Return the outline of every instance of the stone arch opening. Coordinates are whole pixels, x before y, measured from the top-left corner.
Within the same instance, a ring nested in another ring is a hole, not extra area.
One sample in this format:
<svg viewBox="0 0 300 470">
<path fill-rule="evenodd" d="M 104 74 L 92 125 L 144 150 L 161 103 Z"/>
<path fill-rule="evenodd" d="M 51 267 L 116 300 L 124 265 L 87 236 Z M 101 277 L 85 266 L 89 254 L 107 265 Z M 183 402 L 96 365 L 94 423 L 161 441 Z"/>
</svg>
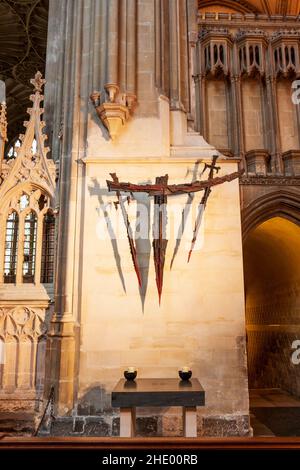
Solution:
<svg viewBox="0 0 300 470">
<path fill-rule="evenodd" d="M 300 366 L 292 362 L 294 340 L 300 339 L 300 225 L 283 216 L 274 216 L 252 227 L 244 241 L 244 265 L 248 362 L 249 388 L 279 388 L 293 395 L 300 397 Z"/>
</svg>

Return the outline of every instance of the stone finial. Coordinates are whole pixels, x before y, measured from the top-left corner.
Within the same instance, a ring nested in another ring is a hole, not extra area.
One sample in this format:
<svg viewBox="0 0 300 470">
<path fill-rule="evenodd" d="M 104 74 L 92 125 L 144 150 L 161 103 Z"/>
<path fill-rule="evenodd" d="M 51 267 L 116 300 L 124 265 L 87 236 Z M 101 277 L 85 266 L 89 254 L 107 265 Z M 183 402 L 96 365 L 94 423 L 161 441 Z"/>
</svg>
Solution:
<svg viewBox="0 0 300 470">
<path fill-rule="evenodd" d="M 42 75 L 40 71 L 38 71 L 35 75 L 35 77 L 34 78 L 30 80 L 30 82 L 34 87 L 34 91 L 37 92 L 42 92 L 42 88 L 43 86 L 46 82 L 46 80 L 42 78 Z"/>
<path fill-rule="evenodd" d="M 101 93 L 98 91 L 93 91 L 90 96 L 90 98 L 92 102 L 95 105 L 93 106 L 98 106 L 100 105 Z"/>
<path fill-rule="evenodd" d="M 119 89 L 118 85 L 110 83 L 107 84 L 103 86 L 108 94 L 110 103 L 114 103 L 116 99 L 116 98 L 119 93 Z"/>
</svg>

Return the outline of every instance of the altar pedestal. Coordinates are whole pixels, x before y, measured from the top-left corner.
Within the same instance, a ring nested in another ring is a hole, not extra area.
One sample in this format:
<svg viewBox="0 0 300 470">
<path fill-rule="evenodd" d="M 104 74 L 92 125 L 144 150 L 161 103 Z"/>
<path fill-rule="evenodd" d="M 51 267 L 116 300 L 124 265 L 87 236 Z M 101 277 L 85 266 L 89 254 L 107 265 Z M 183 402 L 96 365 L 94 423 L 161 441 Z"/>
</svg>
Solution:
<svg viewBox="0 0 300 470">
<path fill-rule="evenodd" d="M 163 407 L 180 406 L 183 410 L 183 428 L 185 437 L 197 437 L 197 406 L 204 406 L 205 402 L 205 393 L 198 379 L 192 379 L 188 381 L 182 381 L 175 379 L 138 379 L 134 381 L 128 381 L 121 379 L 114 388 L 112 394 L 112 406 L 120 408 L 120 437 L 133 437 L 135 434 L 135 416 L 137 407 Z"/>
</svg>

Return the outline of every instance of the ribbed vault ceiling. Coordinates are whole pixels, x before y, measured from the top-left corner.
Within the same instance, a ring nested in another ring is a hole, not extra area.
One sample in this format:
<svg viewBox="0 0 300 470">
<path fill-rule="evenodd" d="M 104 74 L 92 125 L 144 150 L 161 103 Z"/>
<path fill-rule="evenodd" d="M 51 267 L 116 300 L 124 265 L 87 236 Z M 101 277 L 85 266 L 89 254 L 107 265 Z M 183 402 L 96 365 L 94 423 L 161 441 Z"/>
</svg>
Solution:
<svg viewBox="0 0 300 470">
<path fill-rule="evenodd" d="M 9 124 L 8 133 L 9 141 L 17 136 L 23 129 L 22 122 L 29 118 L 26 109 L 30 104 L 28 97 L 32 90 L 29 80 L 34 76 L 38 69 L 44 74 L 46 52 L 48 13 L 48 0 L 0 0 L 0 79 L 4 80 L 6 84 L 6 92 L 8 111 L 8 120 Z"/>
<path fill-rule="evenodd" d="M 241 13 L 258 13 L 272 15 L 300 15 L 300 0 L 198 0 L 200 10 L 201 9 L 207 9 L 208 11 L 225 12 L 229 11 Z"/>
</svg>

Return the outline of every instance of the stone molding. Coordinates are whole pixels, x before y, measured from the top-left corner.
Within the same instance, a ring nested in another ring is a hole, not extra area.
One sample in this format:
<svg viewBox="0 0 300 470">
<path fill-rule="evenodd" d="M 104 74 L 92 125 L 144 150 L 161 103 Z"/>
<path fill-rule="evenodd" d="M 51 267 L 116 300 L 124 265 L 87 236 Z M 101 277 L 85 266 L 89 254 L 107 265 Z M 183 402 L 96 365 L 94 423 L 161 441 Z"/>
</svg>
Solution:
<svg viewBox="0 0 300 470">
<path fill-rule="evenodd" d="M 267 172 L 267 167 L 270 156 L 267 150 L 263 149 L 256 149 L 250 151 L 245 154 L 245 158 L 247 163 L 247 169 L 248 175 L 249 177 L 251 172 L 257 176 L 262 175 L 262 176 L 266 176 Z"/>
<path fill-rule="evenodd" d="M 290 150 L 282 154 L 282 158 L 284 166 L 285 175 L 288 176 L 300 175 L 300 150 Z"/>
<path fill-rule="evenodd" d="M 260 175 L 242 177 L 240 180 L 240 185 L 256 185 L 279 186 L 300 186 L 300 177 L 296 177 L 276 176 L 271 174 L 268 176 L 258 176 Z"/>
</svg>

